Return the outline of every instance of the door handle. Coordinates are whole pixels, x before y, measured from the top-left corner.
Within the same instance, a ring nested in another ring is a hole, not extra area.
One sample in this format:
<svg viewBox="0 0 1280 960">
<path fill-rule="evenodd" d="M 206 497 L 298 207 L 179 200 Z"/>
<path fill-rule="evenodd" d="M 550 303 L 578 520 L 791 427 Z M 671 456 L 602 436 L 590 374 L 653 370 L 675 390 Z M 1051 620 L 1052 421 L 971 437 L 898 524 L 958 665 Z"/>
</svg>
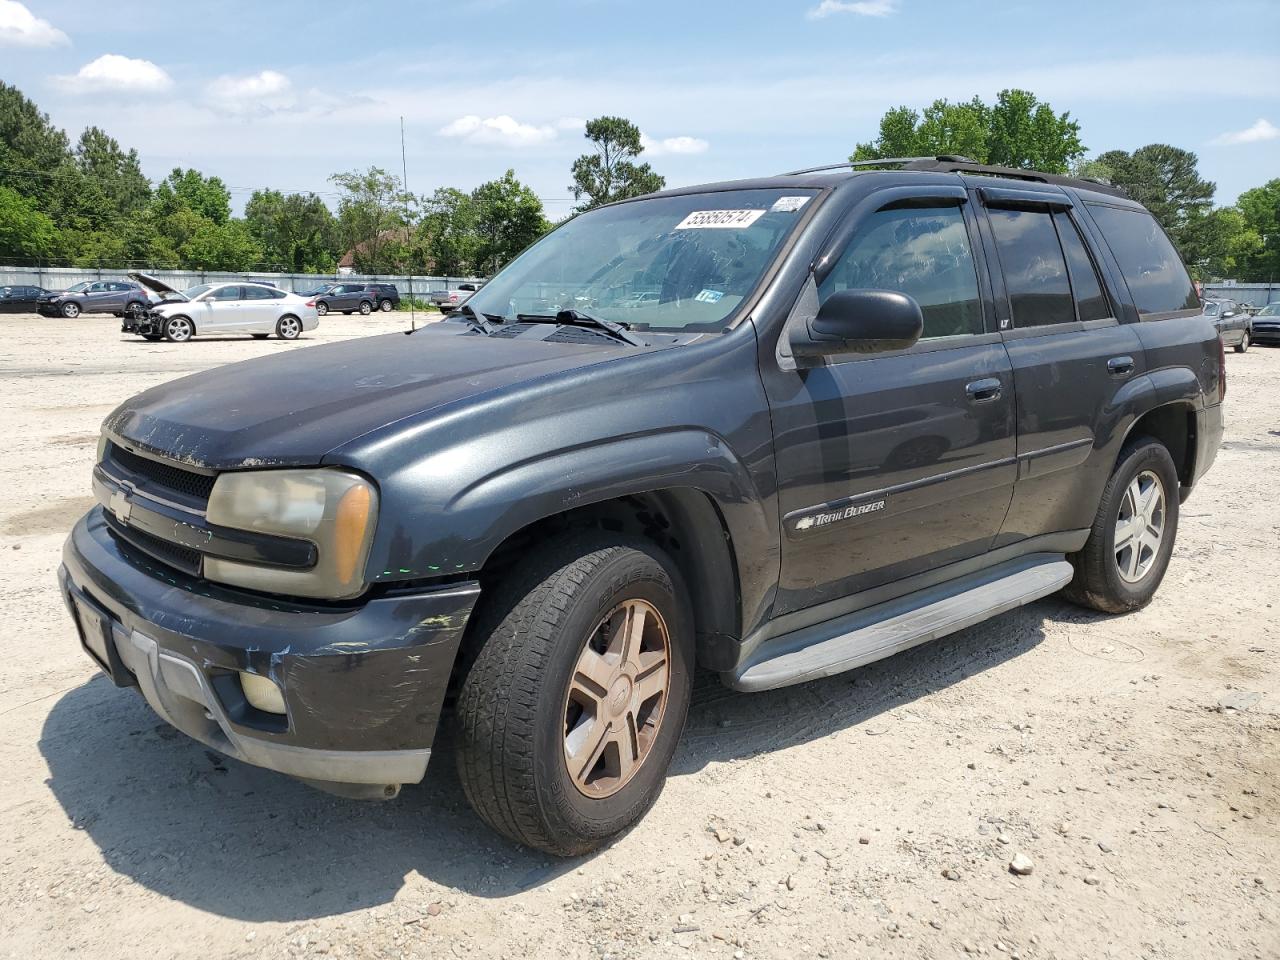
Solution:
<svg viewBox="0 0 1280 960">
<path fill-rule="evenodd" d="M 965 390 L 967 395 L 971 402 L 988 402 L 998 399 L 1002 393 L 1002 385 L 1000 380 L 996 378 L 988 378 L 967 383 Z"/>
<path fill-rule="evenodd" d="M 1125 376 L 1133 372 L 1134 368 L 1134 361 L 1132 357 L 1128 356 L 1119 356 L 1111 358 L 1107 361 L 1107 368 L 1109 373 L 1114 376 Z"/>
</svg>

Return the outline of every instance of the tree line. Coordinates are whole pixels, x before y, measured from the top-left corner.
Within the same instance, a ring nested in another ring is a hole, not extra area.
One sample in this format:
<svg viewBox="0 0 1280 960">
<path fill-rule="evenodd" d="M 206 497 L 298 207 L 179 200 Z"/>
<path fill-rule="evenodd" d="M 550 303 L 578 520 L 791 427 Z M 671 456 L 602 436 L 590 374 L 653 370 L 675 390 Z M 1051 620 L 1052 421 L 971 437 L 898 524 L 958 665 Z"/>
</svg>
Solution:
<svg viewBox="0 0 1280 960">
<path fill-rule="evenodd" d="M 0 261 L 241 271 L 332 273 L 347 253 L 361 274 L 490 275 L 550 228 L 541 199 L 511 171 L 468 192 L 445 186 L 421 197 L 406 190 L 400 178 L 377 166 L 332 175 L 336 210 L 316 193 L 255 189 L 239 217 L 232 215 L 231 192 L 221 178 L 178 167 L 155 185 L 143 174 L 136 149 L 126 150 L 100 127 L 88 127 L 74 143 L 16 88 L 0 81 Z M 1088 159 L 1078 122 L 1026 90 L 1001 90 L 994 102 L 937 100 L 921 110 L 902 105 L 883 114 L 875 140 L 855 145 L 851 161 L 959 154 L 982 163 L 1096 177 L 1121 186 L 1159 218 L 1198 280 L 1229 276 L 1242 281 L 1280 280 L 1280 178 L 1245 192 L 1233 206 L 1214 207 L 1216 185 L 1200 177 L 1196 154 L 1167 144 L 1152 144 L 1133 151 L 1109 150 Z M 584 134 L 590 149 L 571 164 L 574 213 L 664 188 L 666 179 L 640 158 L 644 148 L 639 127 L 625 118 L 605 115 L 586 122 Z"/>
<path fill-rule="evenodd" d="M 962 103 L 939 99 L 920 111 L 904 105 L 882 115 L 876 140 L 856 145 L 851 161 L 918 156 L 960 155 L 981 163 L 1097 178 L 1124 188 L 1130 197 L 1144 204 L 1163 225 L 1196 279 L 1231 278 L 1247 282 L 1280 281 L 1280 177 L 1242 193 L 1233 206 L 1214 207 L 1216 184 L 1201 177 L 1195 152 L 1166 144 L 1149 144 L 1133 151 L 1107 150 L 1088 160 L 1077 122 L 1066 112 L 1059 113 L 1027 90 L 1002 90 L 992 105 L 976 97 Z"/>
</svg>

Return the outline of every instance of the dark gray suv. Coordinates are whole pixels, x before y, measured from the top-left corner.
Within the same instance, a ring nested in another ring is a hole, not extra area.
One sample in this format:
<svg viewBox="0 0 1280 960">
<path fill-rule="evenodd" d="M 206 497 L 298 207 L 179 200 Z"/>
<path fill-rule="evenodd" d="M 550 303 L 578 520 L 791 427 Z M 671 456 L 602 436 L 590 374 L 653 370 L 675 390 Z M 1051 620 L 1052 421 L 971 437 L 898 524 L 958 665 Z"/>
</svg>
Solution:
<svg viewBox="0 0 1280 960">
<path fill-rule="evenodd" d="M 347 315 L 357 311 L 364 316 L 376 311 L 391 311 L 399 305 L 400 295 L 394 284 L 380 283 L 339 283 L 316 295 L 315 302 L 317 312 L 322 316 L 332 311 L 340 311 Z"/>
<path fill-rule="evenodd" d="M 59 577 L 84 649 L 119 686 L 136 687 L 162 718 L 212 748 L 350 796 L 387 797 L 423 777 L 440 726 L 448 727 L 465 794 L 486 823 L 518 842 L 557 854 L 583 854 L 640 819 L 659 794 L 684 723 L 696 663 L 739 691 L 766 690 L 852 669 L 1054 593 L 1111 614 L 1150 603 L 1171 559 L 1181 504 L 1214 461 L 1222 437 L 1223 348 L 1170 241 L 1150 214 L 1118 190 L 1093 182 L 929 157 L 877 171 L 844 164 L 774 177 L 673 190 L 595 209 L 565 222 L 495 276 L 449 319 L 417 330 L 292 351 L 203 372 L 134 396 L 107 417 L 92 482 L 99 504 L 74 526 Z"/>
<path fill-rule="evenodd" d="M 83 313 L 110 313 L 119 316 L 141 316 L 149 306 L 150 300 L 146 290 L 137 283 L 126 280 L 101 280 L 78 283 L 64 291 L 48 293 L 38 301 L 39 313 L 73 319 Z"/>
</svg>

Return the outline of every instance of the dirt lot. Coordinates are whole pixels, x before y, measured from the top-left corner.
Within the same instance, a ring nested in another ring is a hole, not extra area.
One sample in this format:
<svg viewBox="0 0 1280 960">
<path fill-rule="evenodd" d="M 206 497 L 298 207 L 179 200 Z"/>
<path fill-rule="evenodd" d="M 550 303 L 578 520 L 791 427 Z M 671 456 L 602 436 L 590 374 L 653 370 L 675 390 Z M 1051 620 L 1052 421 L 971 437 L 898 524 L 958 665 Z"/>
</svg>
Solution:
<svg viewBox="0 0 1280 960">
<path fill-rule="evenodd" d="M 89 503 L 88 480 L 100 419 L 138 389 L 212 365 L 401 326 L 400 318 L 331 318 L 299 345 L 244 340 L 153 345 L 119 337 L 115 320 L 2 322 L 0 405 L 5 442 L 0 530 L 3 676 L 0 705 L 0 956 L 43 957 L 799 957 L 1252 958 L 1280 958 L 1280 677 L 1280 348 L 1229 356 L 1228 435 L 1214 471 L 1185 507 L 1174 561 L 1154 604 L 1131 617 L 1102 617 L 1051 599 L 848 676 L 766 694 L 734 695 L 703 679 L 669 786 L 650 816 L 614 846 L 584 861 L 558 862 L 499 841 L 470 814 L 442 754 L 424 783 L 384 806 L 340 800 L 214 754 L 161 724 L 137 694 L 112 688 L 79 650 L 53 579 L 64 534 Z M 1030 876 L 1013 877 L 1007 867 L 1016 852 L 1035 863 Z"/>
</svg>

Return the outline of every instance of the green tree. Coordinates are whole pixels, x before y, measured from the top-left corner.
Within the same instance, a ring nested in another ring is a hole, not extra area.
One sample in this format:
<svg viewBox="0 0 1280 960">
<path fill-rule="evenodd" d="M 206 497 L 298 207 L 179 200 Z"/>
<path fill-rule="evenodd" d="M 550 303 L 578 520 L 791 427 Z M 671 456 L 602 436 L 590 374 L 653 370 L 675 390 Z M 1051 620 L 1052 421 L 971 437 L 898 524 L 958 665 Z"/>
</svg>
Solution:
<svg viewBox="0 0 1280 960">
<path fill-rule="evenodd" d="M 877 140 L 858 144 L 850 159 L 860 161 L 897 157 L 962 155 L 977 162 L 1063 173 L 1086 152 L 1079 138 L 1079 124 L 1066 112 L 1059 114 L 1029 91 L 1011 88 L 1000 92 L 994 105 L 988 106 L 977 96 L 968 101 L 955 103 L 939 98 L 919 113 L 906 105 L 888 110 L 881 118 Z"/>
<path fill-rule="evenodd" d="M 142 172 L 137 150 L 124 151 L 116 140 L 97 127 L 89 127 L 82 134 L 74 150 L 74 164 L 109 205 L 112 216 L 117 219 L 138 216 L 144 211 L 151 198 L 152 190 L 150 181 Z"/>
<path fill-rule="evenodd" d="M 57 233 L 52 219 L 39 210 L 34 199 L 23 195 L 11 187 L 0 185 L 0 259 L 12 259 L 22 261 L 39 261 L 49 256 L 54 251 L 57 241 Z"/>
<path fill-rule="evenodd" d="M 430 272 L 453 276 L 466 276 L 478 272 L 480 240 L 477 230 L 477 210 L 471 195 L 454 188 L 438 188 L 430 198 L 424 198 L 422 205 L 424 212 L 415 243 L 419 262 Z"/>
<path fill-rule="evenodd" d="M 311 193 L 286 195 L 274 190 L 258 190 L 253 193 L 245 208 L 245 223 L 262 248 L 267 262 L 290 271 L 327 273 L 333 270 L 337 260 L 337 223 L 332 213 L 319 197 Z"/>
<path fill-rule="evenodd" d="M 580 156 L 573 164 L 571 171 L 573 182 L 569 188 L 573 193 L 575 200 L 582 201 L 577 209 L 583 211 L 608 203 L 660 190 L 665 186 L 665 178 L 653 171 L 649 164 L 633 162 L 643 151 L 639 127 L 624 118 L 606 116 L 587 121 L 585 135 L 595 152 Z"/>
<path fill-rule="evenodd" d="M 63 131 L 53 126 L 47 115 L 43 113 L 15 87 L 0 81 L 0 184 L 36 201 L 37 209 L 47 213 L 53 205 L 62 177 L 72 172 L 68 138 Z"/>
<path fill-rule="evenodd" d="M 393 273 L 407 255 L 406 245 L 413 196 L 405 191 L 399 178 L 378 167 L 372 166 L 365 170 L 335 174 L 329 179 L 345 193 L 340 200 L 338 212 L 338 234 L 344 247 L 353 254 L 356 269 L 363 273 Z"/>
<path fill-rule="evenodd" d="M 1241 258 L 1239 279 L 1257 282 L 1272 282 L 1280 280 L 1280 177 L 1241 194 L 1236 205 L 1247 229 L 1256 240 L 1256 244 Z"/>
<path fill-rule="evenodd" d="M 263 249 L 242 219 L 230 219 L 222 223 L 216 223 L 202 217 L 203 222 L 178 250 L 183 266 L 205 270 L 240 271 L 249 270 L 262 264 L 264 257 Z"/>
<path fill-rule="evenodd" d="M 230 217 L 230 193 L 221 179 L 215 176 L 206 177 L 194 169 L 174 168 L 167 178 L 156 187 L 153 204 L 155 214 L 161 219 L 171 216 L 180 209 L 187 209 L 217 224 L 225 223 Z"/>
<path fill-rule="evenodd" d="M 471 195 L 471 202 L 474 212 L 474 228 L 478 240 L 476 252 L 477 265 L 481 270 L 496 271 L 549 229 L 541 201 L 533 190 L 516 179 L 514 171 L 509 169 L 501 178 L 481 184 Z"/>
<path fill-rule="evenodd" d="M 1163 226 L 1188 265 L 1202 265 L 1215 254 L 1206 253 L 1202 240 L 1207 234 L 1204 218 L 1210 213 L 1216 185 L 1198 175 L 1198 159 L 1194 153 L 1165 144 L 1149 144 L 1130 153 L 1120 150 L 1107 151 L 1098 156 L 1093 169 L 1107 174 L 1110 182 L 1125 189 L 1129 196 L 1146 206 Z"/>
</svg>

